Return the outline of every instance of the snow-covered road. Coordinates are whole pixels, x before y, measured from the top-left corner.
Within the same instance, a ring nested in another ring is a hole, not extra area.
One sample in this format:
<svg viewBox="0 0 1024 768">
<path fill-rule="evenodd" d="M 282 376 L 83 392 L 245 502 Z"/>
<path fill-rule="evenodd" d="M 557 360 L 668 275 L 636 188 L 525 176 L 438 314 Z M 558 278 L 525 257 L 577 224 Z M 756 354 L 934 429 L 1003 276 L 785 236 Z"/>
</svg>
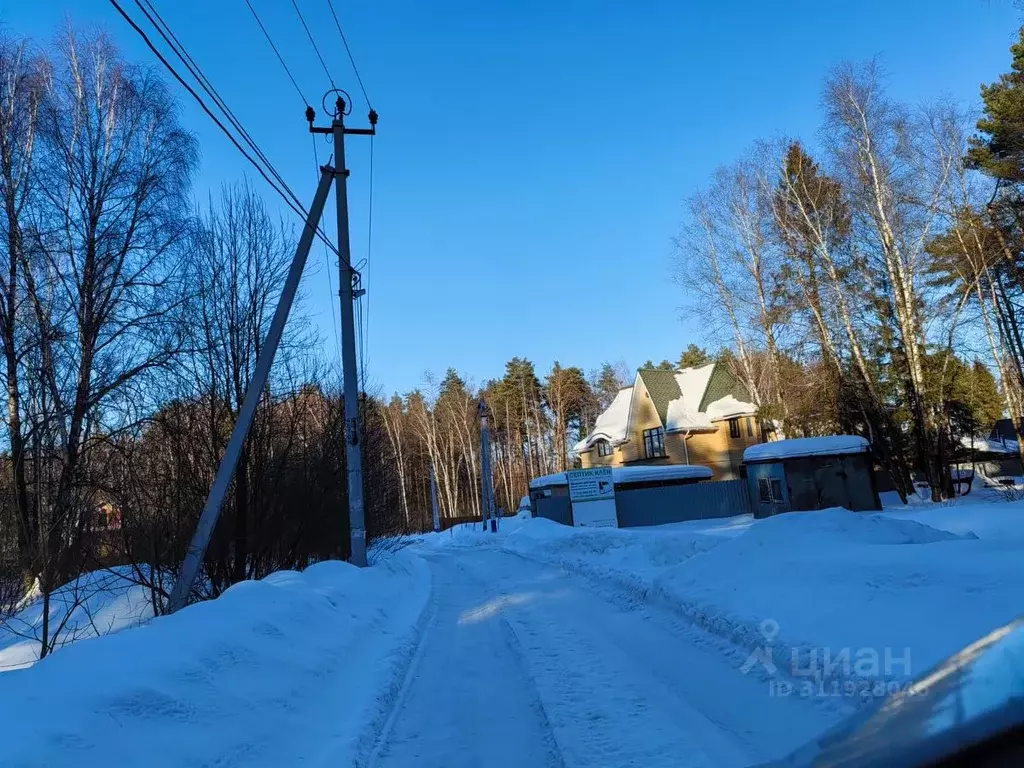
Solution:
<svg viewBox="0 0 1024 768">
<path fill-rule="evenodd" d="M 592 584 L 563 570 L 489 548 L 439 550 L 428 557 L 433 574 L 433 610 L 392 717 L 381 736 L 372 763 L 383 768 L 406 766 L 665 766 L 746 765 L 782 755 L 830 725 L 844 713 L 819 701 L 771 697 L 765 680 L 739 672 L 743 659 L 703 632 L 663 611 L 597 595 Z"/>
</svg>

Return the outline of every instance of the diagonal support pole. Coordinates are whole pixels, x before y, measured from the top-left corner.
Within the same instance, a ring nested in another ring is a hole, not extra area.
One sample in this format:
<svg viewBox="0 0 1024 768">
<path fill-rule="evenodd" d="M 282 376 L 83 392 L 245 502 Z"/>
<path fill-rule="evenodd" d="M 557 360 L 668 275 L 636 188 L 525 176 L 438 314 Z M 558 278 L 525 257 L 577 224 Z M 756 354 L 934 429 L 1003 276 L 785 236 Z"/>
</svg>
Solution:
<svg viewBox="0 0 1024 768">
<path fill-rule="evenodd" d="M 239 414 L 193 537 L 169 599 L 168 613 L 173 613 L 185 606 L 203 560 L 219 516 L 222 503 L 237 465 L 238 459 L 272 366 L 300 281 L 308 255 L 326 203 L 335 174 L 335 169 L 325 166 L 321 170 L 320 181 L 301 236 L 264 344 L 261 350 Z"/>
</svg>

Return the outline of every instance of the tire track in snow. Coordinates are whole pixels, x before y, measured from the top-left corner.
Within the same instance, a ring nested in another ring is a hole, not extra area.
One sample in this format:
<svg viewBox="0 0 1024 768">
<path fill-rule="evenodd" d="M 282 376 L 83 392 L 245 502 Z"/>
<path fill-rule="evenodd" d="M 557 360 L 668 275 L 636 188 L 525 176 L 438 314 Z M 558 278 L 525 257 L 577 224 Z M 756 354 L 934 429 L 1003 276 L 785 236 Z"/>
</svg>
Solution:
<svg viewBox="0 0 1024 768">
<path fill-rule="evenodd" d="M 561 768 L 562 763 L 554 736 L 535 688 L 524 667 L 522 655 L 507 624 L 501 618 L 502 606 L 480 580 L 468 576 L 451 557 L 429 558 L 437 600 L 435 612 L 424 634 L 397 704 L 373 751 L 373 768 L 408 765 L 457 767 L 537 765 Z"/>
<path fill-rule="evenodd" d="M 744 765 L 782 755 L 830 725 L 838 713 L 811 700 L 771 698 L 766 680 L 740 673 L 741 660 L 722 652 L 722 641 L 687 623 L 681 633 L 673 620 L 668 627 L 658 614 L 633 599 L 625 607 L 594 593 L 590 583 L 560 569 L 490 549 L 452 554 L 494 586 L 494 594 L 504 599 L 503 613 L 518 636 L 568 767 L 592 765 Z"/>
</svg>

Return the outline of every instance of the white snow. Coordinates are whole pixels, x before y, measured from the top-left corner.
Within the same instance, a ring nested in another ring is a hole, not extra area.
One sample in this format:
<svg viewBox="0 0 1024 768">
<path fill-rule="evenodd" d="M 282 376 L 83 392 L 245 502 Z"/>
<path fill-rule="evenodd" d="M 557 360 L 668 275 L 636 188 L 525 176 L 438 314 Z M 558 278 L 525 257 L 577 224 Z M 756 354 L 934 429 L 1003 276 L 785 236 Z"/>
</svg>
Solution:
<svg viewBox="0 0 1024 768">
<path fill-rule="evenodd" d="M 747 448 L 744 452 L 743 458 L 745 462 L 758 462 L 798 457 L 860 453 L 868 451 L 870 446 L 866 438 L 850 435 L 834 435 L 830 436 L 790 439 L 758 444 Z"/>
<path fill-rule="evenodd" d="M 655 465 L 653 466 L 640 466 L 612 467 L 613 484 L 618 485 L 633 483 L 676 480 L 681 479 L 710 479 L 713 475 L 712 469 L 698 465 Z M 530 489 L 536 489 L 568 485 L 566 473 L 555 473 L 548 475 L 537 477 L 530 482 Z"/>
<path fill-rule="evenodd" d="M 606 440 L 612 443 L 621 442 L 627 438 L 629 420 L 633 389 L 631 386 L 619 390 L 609 407 L 597 418 L 593 431 L 589 435 L 574 446 L 576 452 L 588 451 L 598 440 Z"/>
<path fill-rule="evenodd" d="M 828 683 L 902 681 L 922 673 L 941 659 L 1017 616 L 1020 611 L 1020 563 L 1024 542 L 1024 501 L 920 506 L 870 514 L 837 509 L 787 513 L 756 522 L 749 516 L 682 523 L 641 529 L 574 529 L 538 518 L 507 529 L 497 537 L 452 538 L 449 544 L 497 547 L 589 577 L 597 589 L 614 588 L 648 604 L 665 606 L 706 630 L 752 652 L 772 641 L 775 663 L 785 672 L 814 670 Z M 825 665 L 825 652 L 834 660 L 848 648 L 852 663 Z M 852 667 L 859 654 L 861 659 L 875 657 L 879 664 Z"/>
<path fill-rule="evenodd" d="M 137 626 L 151 618 L 153 613 L 149 590 L 137 581 L 130 567 L 117 567 L 87 573 L 54 591 L 50 599 L 48 634 L 51 643 L 58 649 L 73 642 L 115 632 L 128 627 Z M 41 648 L 43 605 L 36 592 L 26 600 L 24 607 L 0 622 L 0 673 L 32 664 L 37 660 Z"/>
<path fill-rule="evenodd" d="M 667 431 L 708 430 L 714 428 L 708 415 L 700 412 L 699 407 L 716 364 L 711 363 L 702 367 L 681 369 L 675 375 L 675 379 L 681 393 L 680 397 L 672 400 L 668 403 L 665 427 Z"/>
<path fill-rule="evenodd" d="M 421 559 L 400 553 L 366 570 L 338 562 L 322 562 L 301 572 L 282 572 L 233 586 L 217 599 L 191 606 L 174 615 L 155 619 L 143 627 L 69 645 L 29 668 L 0 675 L 0 739 L 4 746 L 3 764 L 60 766 L 145 764 L 149 766 L 238 765 L 330 765 L 364 763 L 391 708 L 412 652 L 430 589 L 430 573 Z"/>
<path fill-rule="evenodd" d="M 743 766 L 778 757 L 809 739 L 843 715 L 844 709 L 807 700 L 772 698 L 763 679 L 741 673 L 734 649 L 666 611 L 633 601 L 622 589 L 612 595 L 582 573 L 499 551 L 499 542 L 536 540 L 563 539 L 564 528 L 548 521 L 504 521 L 506 533 L 495 536 L 465 526 L 462 534 L 423 536 L 419 541 L 434 573 L 437 605 L 393 719 L 378 751 L 380 768 L 433 765 L 455 768 L 534 766 L 568 767 L 637 765 L 653 768 Z M 659 558 L 657 536 L 650 536 L 646 555 L 638 542 L 628 568 Z M 581 537 L 598 547 L 616 537 Z"/>
<path fill-rule="evenodd" d="M 1019 447 L 1017 441 L 1011 440 L 1004 440 L 987 438 L 982 436 L 961 436 L 960 443 L 963 448 L 974 451 L 1001 454 L 1015 455 L 1019 453 Z"/>
<path fill-rule="evenodd" d="M 706 410 L 707 417 L 711 420 L 722 420 L 742 416 L 752 416 L 756 414 L 757 410 L 756 406 L 751 403 L 739 400 L 730 394 L 709 404 Z"/>
</svg>

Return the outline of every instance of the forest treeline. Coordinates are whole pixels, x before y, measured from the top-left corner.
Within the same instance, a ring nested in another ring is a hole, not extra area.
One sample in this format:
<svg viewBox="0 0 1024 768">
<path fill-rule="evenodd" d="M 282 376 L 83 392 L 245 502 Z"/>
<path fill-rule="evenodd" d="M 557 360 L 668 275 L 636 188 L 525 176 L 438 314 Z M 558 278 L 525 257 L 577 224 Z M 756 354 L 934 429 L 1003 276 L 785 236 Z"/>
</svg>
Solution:
<svg viewBox="0 0 1024 768">
<path fill-rule="evenodd" d="M 148 588 L 159 613 L 189 542 L 247 388 L 295 246 L 295 227 L 278 220 L 245 178 L 197 201 L 193 184 L 199 150 L 166 84 L 152 69 L 126 62 L 104 34 L 68 31 L 46 46 L 7 34 L 0 39 L 0 368 L 5 384 L 3 471 L 0 475 L 0 620 L 9 619 L 28 589 L 43 601 L 43 624 L 8 628 L 39 641 L 42 656 L 72 637 L 68 616 L 88 605 L 85 594 L 56 589 L 84 571 L 120 563 Z M 985 89 L 981 121 L 944 102 L 919 108 L 887 98 L 874 65 L 841 67 L 826 79 L 824 127 L 819 142 L 767 141 L 718 173 L 692 201 L 677 241 L 682 292 L 710 323 L 708 337 L 656 367 L 696 366 L 715 358 L 743 379 L 765 418 L 787 437 L 847 431 L 868 435 L 902 490 L 921 472 L 941 496 L 952 440 L 991 424 L 1004 411 L 1019 420 L 1024 410 L 1024 347 L 1020 327 L 1024 238 L 1024 127 L 1024 44 L 1013 47 L 1013 70 Z M 489 417 L 495 502 L 510 513 L 535 476 L 576 466 L 572 447 L 634 374 L 621 363 L 586 371 L 569 360 L 542 364 L 514 356 L 492 380 L 471 383 L 452 368 L 402 395 L 367 391 L 361 398 L 367 527 L 371 538 L 431 527 L 430 468 L 436 473 L 439 505 L 446 521 L 480 515 L 480 401 Z M 348 554 L 343 408 L 338 374 L 300 301 L 295 307 L 192 597 L 214 597 L 236 581 Z"/>
</svg>

